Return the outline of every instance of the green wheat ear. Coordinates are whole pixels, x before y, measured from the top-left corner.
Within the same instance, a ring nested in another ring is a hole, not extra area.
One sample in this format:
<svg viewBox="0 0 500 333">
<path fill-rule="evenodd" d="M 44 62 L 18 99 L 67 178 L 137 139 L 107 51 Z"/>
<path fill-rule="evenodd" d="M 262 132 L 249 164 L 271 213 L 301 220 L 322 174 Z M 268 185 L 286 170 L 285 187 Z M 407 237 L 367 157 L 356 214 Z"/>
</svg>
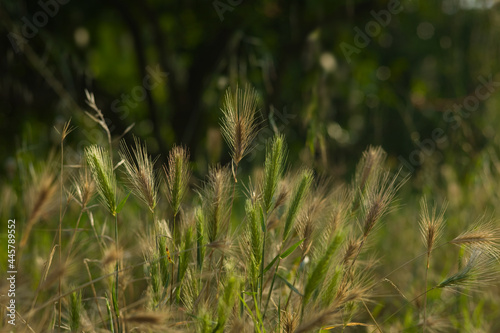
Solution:
<svg viewBox="0 0 500 333">
<path fill-rule="evenodd" d="M 330 266 L 331 258 L 342 243 L 344 239 L 344 236 L 342 232 L 338 232 L 330 243 L 327 249 L 310 275 L 307 281 L 305 288 L 303 300 L 303 307 L 305 307 L 313 293 L 320 285 L 324 281 Z"/>
<path fill-rule="evenodd" d="M 259 216 L 260 207 L 257 203 L 253 203 L 252 200 L 247 200 L 245 208 L 246 212 L 247 223 L 247 235 L 250 246 L 249 260 L 250 274 L 252 281 L 252 283 L 256 283 L 257 279 L 258 279 L 259 269 L 262 259 L 262 255 L 263 239 L 262 228 L 260 223 Z"/>
<path fill-rule="evenodd" d="M 99 194 L 102 202 L 108 209 L 113 216 L 115 216 L 117 212 L 116 197 L 116 179 L 111 158 L 109 152 L 102 148 L 96 145 L 93 145 L 84 149 L 85 157 L 90 169 Z"/>
<path fill-rule="evenodd" d="M 221 122 L 222 135 L 231 149 L 233 162 L 237 165 L 248 152 L 251 143 L 257 133 L 257 113 L 259 106 L 259 97 L 255 89 L 248 85 L 243 90 L 237 87 L 234 94 L 229 87 L 226 92 L 222 110 L 223 114 Z"/>
<path fill-rule="evenodd" d="M 224 285 L 222 297 L 219 298 L 218 309 L 218 313 L 217 324 L 213 331 L 214 332 L 225 332 L 225 327 L 235 303 L 238 294 L 239 288 L 239 283 L 238 279 L 234 276 L 229 276 L 225 282 L 225 287 Z"/>
<path fill-rule="evenodd" d="M 299 180 L 292 195 L 289 205 L 288 211 L 286 217 L 283 235 L 283 242 L 286 241 L 292 228 L 297 216 L 301 206 L 310 188 L 313 180 L 313 172 L 309 169 L 305 169 L 300 175 Z"/>
<path fill-rule="evenodd" d="M 272 206 L 274 197 L 278 188 L 278 184 L 284 172 L 287 155 L 287 150 L 284 135 L 280 134 L 273 138 L 267 147 L 265 164 L 264 169 L 264 179 L 262 187 L 264 208 L 268 213 Z"/>
<path fill-rule="evenodd" d="M 459 271 L 440 282 L 435 288 L 444 288 L 448 287 L 463 288 L 467 287 L 471 289 L 483 285 L 490 284 L 496 280 L 498 275 L 497 274 L 495 266 L 493 265 L 494 259 L 490 256 L 489 256 L 479 248 L 473 248 L 465 265 Z"/>
<path fill-rule="evenodd" d="M 174 146 L 169 154 L 167 165 L 163 166 L 166 178 L 167 190 L 167 198 L 173 210 L 174 216 L 178 214 L 182 200 L 187 190 L 190 176 L 189 161 L 189 152 L 183 147 Z"/>
<path fill-rule="evenodd" d="M 77 332 L 79 328 L 80 324 L 81 313 L 82 307 L 82 295 L 81 290 L 71 293 L 70 298 L 70 327 L 72 332 Z"/>
<path fill-rule="evenodd" d="M 210 243 L 225 238 L 229 224 L 228 216 L 231 196 L 230 189 L 231 177 L 229 168 L 217 166 L 209 170 L 208 180 L 200 194 L 201 196 L 203 208 L 203 218 L 205 222 L 208 239 Z"/>
<path fill-rule="evenodd" d="M 135 147 L 130 150 L 124 140 L 121 141 L 119 154 L 124 162 L 129 187 L 149 208 L 153 212 L 157 203 L 158 181 L 158 175 L 154 167 L 158 157 L 151 159 L 149 155 L 145 144 L 141 144 L 138 138 L 134 137 Z"/>
</svg>

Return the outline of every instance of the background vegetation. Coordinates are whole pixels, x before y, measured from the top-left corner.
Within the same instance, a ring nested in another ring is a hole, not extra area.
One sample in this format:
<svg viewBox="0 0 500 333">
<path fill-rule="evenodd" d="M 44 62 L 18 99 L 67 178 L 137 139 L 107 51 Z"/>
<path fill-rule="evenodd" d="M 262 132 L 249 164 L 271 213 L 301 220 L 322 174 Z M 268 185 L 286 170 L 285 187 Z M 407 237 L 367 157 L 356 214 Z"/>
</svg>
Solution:
<svg viewBox="0 0 500 333">
<path fill-rule="evenodd" d="M 226 324 L 232 330 L 240 320 L 251 331 L 260 324 L 268 331 L 277 331 L 282 317 L 299 315 L 296 328 L 307 322 L 307 314 L 327 307 L 316 294 L 328 286 L 316 284 L 310 305 L 294 299 L 295 310 L 286 309 L 281 318 L 277 305 L 293 293 L 285 280 L 303 296 L 307 288 L 307 276 L 293 280 L 302 269 L 306 256 L 302 245 L 267 273 L 267 285 L 202 275 L 196 253 L 183 259 L 179 248 L 196 248 L 197 218 L 209 214 L 206 201 L 216 184 L 217 170 L 230 185 L 228 238 L 234 247 L 242 247 L 253 215 L 262 206 L 266 155 L 273 139 L 283 133 L 287 146 L 282 182 L 294 189 L 304 169 L 312 171 L 311 190 L 296 213 L 304 217 L 317 198 L 327 198 L 326 210 L 343 207 L 345 229 L 338 233 L 339 251 L 327 246 L 334 236 L 322 242 L 309 267 L 321 267 L 321 254 L 331 253 L 332 260 L 323 281 L 331 281 L 337 267 L 343 279 L 354 279 L 342 259 L 349 249 L 359 248 L 360 258 L 352 265 L 367 274 L 358 280 L 371 287 L 355 303 L 343 304 L 340 317 L 331 317 L 325 326 L 353 322 L 377 325 L 384 331 L 421 331 L 428 316 L 427 328 L 445 331 L 497 331 L 500 301 L 497 285 L 488 285 L 486 295 L 462 289 L 462 293 L 434 290 L 405 306 L 406 302 L 423 293 L 427 276 L 429 289 L 466 266 L 474 251 L 448 244 L 433 251 L 428 276 L 425 253 L 430 243 L 423 244 L 419 230 L 443 225 L 442 244 L 478 227 L 488 239 L 486 251 L 495 258 L 500 161 L 498 135 L 500 94 L 499 53 L 500 7 L 495 1 L 465 0 L 419 1 L 174 1 L 32 2 L 3 0 L 0 5 L 1 57 L 0 103 L 1 227 L 6 228 L 8 218 L 17 218 L 22 272 L 18 282 L 21 315 L 48 302 L 40 312 L 42 320 L 31 322 L 36 332 L 58 325 L 56 295 L 76 289 L 78 293 L 68 295 L 61 304 L 64 330 L 81 317 L 84 331 L 111 329 L 106 318 L 113 317 L 112 273 L 118 264 L 129 269 L 122 277 L 123 297 L 119 302 L 125 316 L 161 314 L 162 330 L 195 330 L 204 314 L 186 311 L 182 296 L 164 274 L 154 287 L 153 276 L 169 270 L 144 263 L 166 256 L 156 248 L 154 234 L 164 220 L 171 234 L 167 241 L 178 275 L 191 281 L 196 273 L 218 297 L 205 299 L 210 331 L 217 329 L 222 306 L 233 309 Z M 260 99 L 252 147 L 241 161 L 220 125 L 226 90 L 251 83 Z M 132 155 L 131 164 L 116 168 L 116 202 L 102 205 L 95 195 L 85 199 L 82 187 L 94 183 L 93 171 L 80 167 L 90 146 L 104 146 L 113 166 Z M 381 169 L 397 171 L 406 179 L 378 225 L 364 244 L 363 203 L 373 203 L 361 193 L 376 193 L 390 182 Z M 267 238 L 264 261 L 268 265 L 279 252 L 305 238 L 296 220 L 287 244 L 282 238 L 293 196 L 287 197 Z M 155 202 L 139 191 L 141 179 L 130 180 L 137 159 L 132 150 L 145 144 L 148 150 L 142 161 L 157 156 L 153 176 L 159 189 Z M 374 188 L 359 187 L 361 158 L 369 146 L 381 146 L 388 156 L 380 159 Z M 228 258 L 248 259 L 240 249 L 218 249 L 212 257 L 215 235 L 207 243 L 205 270 L 228 272 Z M 177 155 L 191 173 L 184 196 L 173 206 L 171 170 Z M 258 303 L 244 297 L 250 310 L 235 297 L 234 309 L 228 303 L 231 286 L 259 292 Z M 119 249 L 111 251 L 115 242 L 113 209 L 133 190 L 119 217 Z M 365 29 L 382 18 L 381 11 L 389 12 L 387 24 L 370 36 Z M 158 311 L 154 292 L 170 294 L 169 303 Z M 437 206 L 437 218 L 444 206 L 443 223 L 432 224 L 432 208 Z M 101 282 L 78 288 L 89 281 L 85 264 L 94 279 L 105 276 Z M 268 308 L 267 319 L 256 315 L 261 306 Z M 355 203 L 351 208 L 340 205 L 347 197 Z M 428 215 L 420 203 L 423 196 L 430 207 Z M 262 305 L 260 291 L 273 301 Z M 2 251 L 0 266 L 6 268 L 7 256 Z M 59 258 L 72 257 L 67 268 Z M 363 331 L 367 328 L 355 326 L 342 329 Z M 175 232 L 175 220 L 186 224 Z M 356 52 L 346 55 L 346 47 L 356 47 Z M 159 330 L 146 325 L 136 330 Z M 372 285 L 386 276 L 390 281 Z M 227 169 L 213 169 L 217 162 Z M 278 200 L 276 193 L 266 200 Z M 134 134 L 141 144 L 135 147 Z M 46 201 L 36 201 L 42 193 Z"/>
</svg>

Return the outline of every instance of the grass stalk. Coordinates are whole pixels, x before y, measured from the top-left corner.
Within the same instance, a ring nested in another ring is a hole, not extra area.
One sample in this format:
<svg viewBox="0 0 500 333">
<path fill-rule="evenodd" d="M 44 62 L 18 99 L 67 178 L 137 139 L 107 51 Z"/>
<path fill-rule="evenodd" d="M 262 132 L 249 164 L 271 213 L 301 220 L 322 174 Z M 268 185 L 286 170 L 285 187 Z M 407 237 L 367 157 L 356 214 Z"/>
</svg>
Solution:
<svg viewBox="0 0 500 333">
<path fill-rule="evenodd" d="M 115 278 L 114 299 L 114 303 L 113 301 L 117 325 L 117 332 L 121 332 L 120 314 L 119 303 L 119 277 L 120 263 L 119 258 L 116 262 L 115 267 Z M 119 250 L 118 227 L 118 214 L 116 214 L 115 217 L 115 245 L 116 251 L 118 254 Z"/>
</svg>

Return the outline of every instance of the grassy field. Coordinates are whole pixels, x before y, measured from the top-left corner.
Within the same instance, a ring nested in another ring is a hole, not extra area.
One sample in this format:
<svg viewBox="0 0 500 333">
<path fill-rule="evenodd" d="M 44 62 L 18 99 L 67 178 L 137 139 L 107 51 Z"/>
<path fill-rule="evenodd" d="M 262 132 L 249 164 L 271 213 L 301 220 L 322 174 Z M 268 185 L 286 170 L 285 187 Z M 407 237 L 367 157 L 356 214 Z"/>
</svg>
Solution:
<svg viewBox="0 0 500 333">
<path fill-rule="evenodd" d="M 460 186 L 452 167 L 443 167 L 446 183 L 435 183 L 432 172 L 422 172 L 417 179 L 387 162 L 383 148 L 369 146 L 361 157 L 352 178 L 346 182 L 300 165 L 287 158 L 287 138 L 276 132 L 262 151 L 264 164 L 253 163 L 251 173 L 237 168 L 253 148 L 253 141 L 262 123 L 258 113 L 258 96 L 251 87 L 228 91 L 221 107 L 221 131 L 230 149 L 232 161 L 227 165 L 213 165 L 201 180 L 193 177 L 189 153 L 183 146 L 172 147 L 164 165 L 148 154 L 144 140 L 136 137 L 131 145 L 112 137 L 93 96 L 88 93 L 89 115 L 109 140 L 83 148 L 81 165 L 68 164 L 65 159 L 65 141 L 75 129 L 69 120 L 59 131 L 60 143 L 44 162 L 32 162 L 18 153 L 16 182 L 1 185 L 2 244 L 15 244 L 15 257 L 2 250 L 0 257 L 2 272 L 9 272 L 9 259 L 15 263 L 15 326 L 9 325 L 9 280 L 1 281 L 2 331 L 29 332 L 71 331 L 76 332 L 475 332 L 499 332 L 500 296 L 498 289 L 498 261 L 500 254 L 500 230 L 496 214 L 500 164 L 493 154 L 484 157 L 475 178 L 466 180 L 467 187 Z M 15 233 L 8 234 L 8 219 L 15 219 Z"/>
</svg>

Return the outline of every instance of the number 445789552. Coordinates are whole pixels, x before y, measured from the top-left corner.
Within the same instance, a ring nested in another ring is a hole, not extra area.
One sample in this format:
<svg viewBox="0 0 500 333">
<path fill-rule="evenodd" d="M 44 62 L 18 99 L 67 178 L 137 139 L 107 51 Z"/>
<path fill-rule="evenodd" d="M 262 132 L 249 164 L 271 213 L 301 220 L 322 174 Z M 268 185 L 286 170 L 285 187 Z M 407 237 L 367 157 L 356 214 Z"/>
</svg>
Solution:
<svg viewBox="0 0 500 333">
<path fill-rule="evenodd" d="M 8 255 L 9 269 L 13 270 L 14 268 L 15 270 L 15 241 L 16 243 L 15 234 L 15 219 L 13 220 L 9 220 L 8 223 Z"/>
</svg>

